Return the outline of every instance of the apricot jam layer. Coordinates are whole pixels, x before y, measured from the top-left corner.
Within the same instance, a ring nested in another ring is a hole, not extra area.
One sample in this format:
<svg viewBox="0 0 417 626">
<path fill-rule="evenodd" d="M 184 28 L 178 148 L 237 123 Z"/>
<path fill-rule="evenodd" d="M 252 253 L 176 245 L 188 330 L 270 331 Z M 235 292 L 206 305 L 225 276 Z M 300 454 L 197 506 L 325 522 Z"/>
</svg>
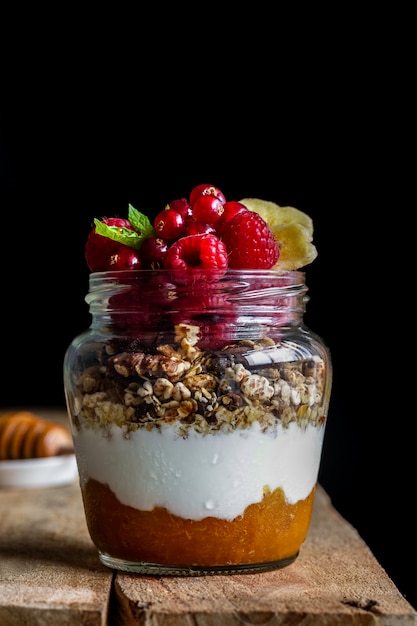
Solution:
<svg viewBox="0 0 417 626">
<path fill-rule="evenodd" d="M 315 487 L 306 499 L 293 504 L 287 504 L 281 487 L 264 495 L 261 502 L 248 506 L 243 514 L 230 521 L 213 517 L 207 517 L 201 520 L 185 519 L 172 514 L 165 508 L 157 507 L 150 511 L 143 511 L 121 504 L 112 491 L 105 485 L 91 478 L 83 487 L 82 492 L 87 523 L 91 538 L 98 550 L 113 557 L 130 561 L 156 563 L 163 565 L 181 564 L 187 566 L 216 566 L 261 563 L 276 561 L 296 556 L 306 537 L 311 519 Z"/>
</svg>

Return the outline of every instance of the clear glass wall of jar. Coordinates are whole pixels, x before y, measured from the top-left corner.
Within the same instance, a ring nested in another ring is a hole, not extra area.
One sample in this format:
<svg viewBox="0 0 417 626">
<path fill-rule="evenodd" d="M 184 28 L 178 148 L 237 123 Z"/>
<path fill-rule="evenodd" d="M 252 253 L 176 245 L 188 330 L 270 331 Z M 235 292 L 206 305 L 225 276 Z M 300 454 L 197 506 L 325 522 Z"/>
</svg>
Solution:
<svg viewBox="0 0 417 626">
<path fill-rule="evenodd" d="M 289 565 L 296 559 L 308 533 L 317 481 L 332 384 L 332 369 L 329 351 L 322 339 L 304 325 L 303 316 L 308 298 L 304 272 L 237 270 L 182 273 L 155 270 L 91 273 L 87 301 L 92 318 L 91 327 L 71 342 L 64 359 L 64 386 L 73 436 L 88 529 L 102 562 L 111 568 L 146 574 L 198 575 L 264 571 Z"/>
</svg>

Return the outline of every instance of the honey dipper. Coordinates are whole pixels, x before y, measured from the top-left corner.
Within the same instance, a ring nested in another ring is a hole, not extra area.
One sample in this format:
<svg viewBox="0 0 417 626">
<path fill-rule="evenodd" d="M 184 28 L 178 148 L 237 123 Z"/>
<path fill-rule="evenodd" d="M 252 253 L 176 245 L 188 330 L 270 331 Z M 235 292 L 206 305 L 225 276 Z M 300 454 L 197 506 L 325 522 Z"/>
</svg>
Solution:
<svg viewBox="0 0 417 626">
<path fill-rule="evenodd" d="M 54 456 L 73 453 L 73 444 L 70 431 L 63 425 L 45 419 L 29 411 L 17 411 L 0 414 L 0 460 L 6 460 L 29 459 Z"/>
</svg>

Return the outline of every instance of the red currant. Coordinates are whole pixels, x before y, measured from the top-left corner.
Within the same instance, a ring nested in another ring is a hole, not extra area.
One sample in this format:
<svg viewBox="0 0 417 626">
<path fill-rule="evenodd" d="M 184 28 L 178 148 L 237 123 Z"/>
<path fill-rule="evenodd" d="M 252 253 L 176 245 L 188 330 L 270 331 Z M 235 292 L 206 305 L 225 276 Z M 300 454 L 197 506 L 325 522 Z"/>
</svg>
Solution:
<svg viewBox="0 0 417 626">
<path fill-rule="evenodd" d="M 175 240 L 182 236 L 184 229 L 184 220 L 181 214 L 176 211 L 169 208 L 163 210 L 158 213 L 154 220 L 154 227 L 157 234 L 160 237 L 167 240 Z"/>
<path fill-rule="evenodd" d="M 192 218 L 192 208 L 190 202 L 185 198 L 180 198 L 174 200 L 169 203 L 169 209 L 173 210 L 179 213 L 183 218 L 184 222 Z"/>
<path fill-rule="evenodd" d="M 185 227 L 185 235 L 209 234 L 210 233 L 216 234 L 216 230 L 213 225 L 203 222 L 193 221 L 189 221 Z"/>
<path fill-rule="evenodd" d="M 223 204 L 226 200 L 226 199 L 223 193 L 219 188 L 212 185 L 206 184 L 200 184 L 193 188 L 190 194 L 189 200 L 192 206 L 197 198 L 202 195 L 206 195 L 213 196 L 219 199 Z"/>
<path fill-rule="evenodd" d="M 130 247 L 126 246 L 120 243 L 117 252 L 110 257 L 108 267 L 105 268 L 105 270 L 130 270 L 135 269 L 137 270 L 142 269 L 142 262 L 138 251 Z"/>
<path fill-rule="evenodd" d="M 168 242 L 157 236 L 150 236 L 142 242 L 139 252 L 144 269 L 159 269 L 163 267 L 163 261 L 168 248 Z"/>
<path fill-rule="evenodd" d="M 196 199 L 192 205 L 193 217 L 196 221 L 205 222 L 211 224 L 215 224 L 220 218 L 224 210 L 223 207 L 223 203 L 218 197 L 211 195 L 206 195 L 202 194 Z"/>
</svg>

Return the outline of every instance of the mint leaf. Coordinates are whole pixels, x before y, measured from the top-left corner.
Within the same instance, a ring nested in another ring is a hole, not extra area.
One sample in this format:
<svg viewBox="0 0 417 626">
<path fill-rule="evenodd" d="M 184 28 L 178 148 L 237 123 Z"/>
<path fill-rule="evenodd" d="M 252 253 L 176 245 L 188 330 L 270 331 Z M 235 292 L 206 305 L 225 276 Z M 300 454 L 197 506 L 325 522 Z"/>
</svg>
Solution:
<svg viewBox="0 0 417 626">
<path fill-rule="evenodd" d="M 135 230 L 130 229 L 118 226 L 110 226 L 95 218 L 94 221 L 95 227 L 98 234 L 109 238 L 117 242 L 135 249 L 139 250 L 143 240 L 156 233 L 154 228 L 147 216 L 141 213 L 131 205 L 129 204 L 128 218 L 130 222 Z"/>
<path fill-rule="evenodd" d="M 96 218 L 94 220 L 95 227 L 98 234 L 109 238 L 117 242 L 138 250 L 139 249 L 144 238 L 135 231 L 124 227 L 114 226 L 108 226 Z"/>
<path fill-rule="evenodd" d="M 142 240 L 152 235 L 156 234 L 156 232 L 148 217 L 140 212 L 136 209 L 129 203 L 128 214 L 128 219 L 137 232 L 140 233 Z"/>
</svg>

